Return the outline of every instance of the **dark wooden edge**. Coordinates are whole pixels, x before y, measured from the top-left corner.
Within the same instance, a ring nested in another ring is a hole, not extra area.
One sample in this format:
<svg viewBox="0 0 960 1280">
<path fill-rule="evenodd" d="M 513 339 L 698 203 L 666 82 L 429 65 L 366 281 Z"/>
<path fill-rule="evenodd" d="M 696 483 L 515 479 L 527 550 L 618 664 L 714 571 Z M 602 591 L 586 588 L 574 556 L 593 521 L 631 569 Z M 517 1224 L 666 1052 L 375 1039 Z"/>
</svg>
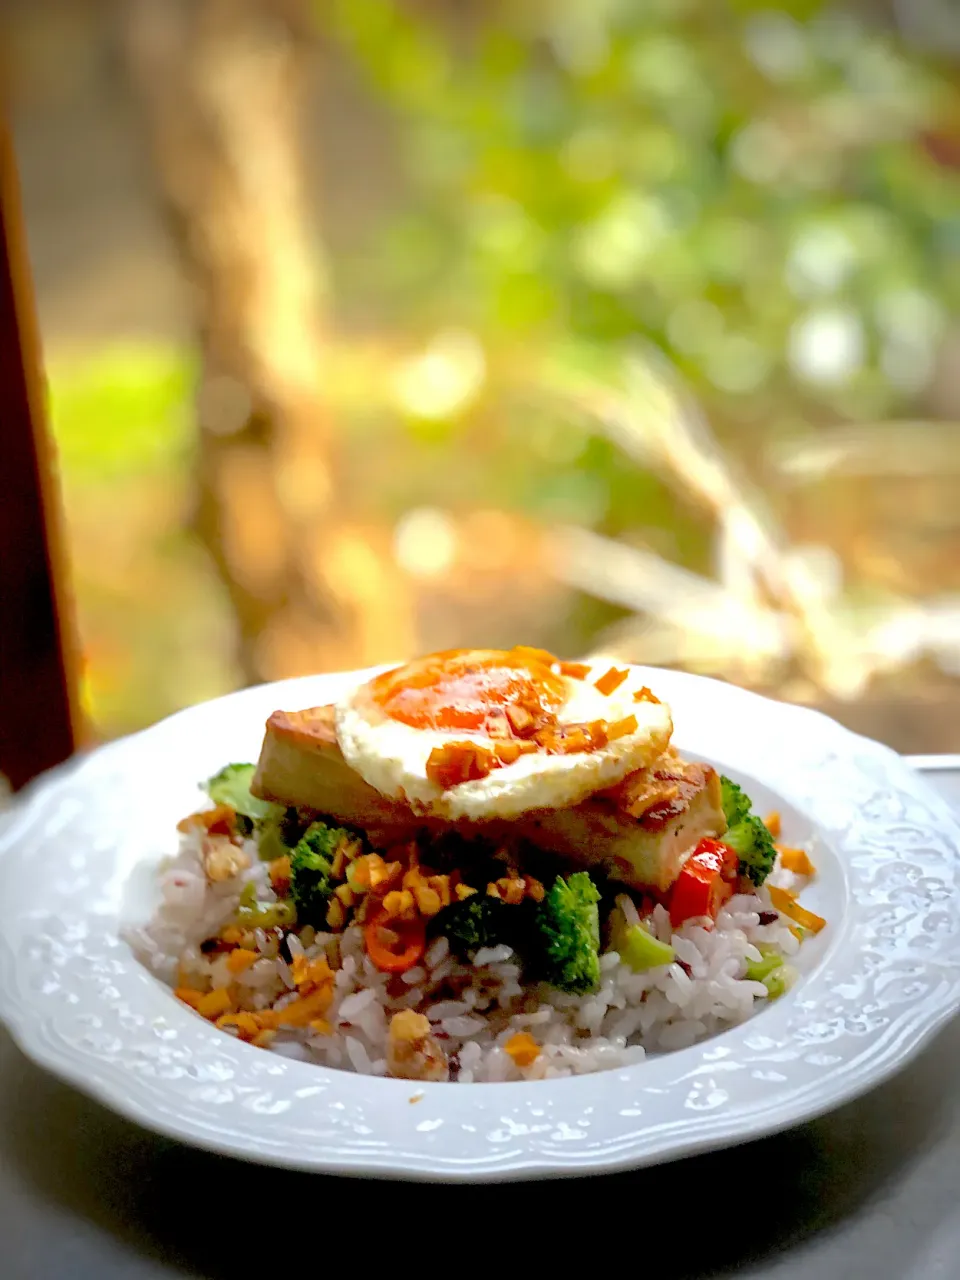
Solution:
<svg viewBox="0 0 960 1280">
<path fill-rule="evenodd" d="M 0 770 L 17 789 L 37 774 L 69 757 L 77 745 L 80 721 L 77 687 L 78 657 L 69 596 L 58 483 L 54 471 L 54 454 L 46 423 L 38 331 L 24 235 L 13 144 L 7 121 L 0 117 Z"/>
</svg>

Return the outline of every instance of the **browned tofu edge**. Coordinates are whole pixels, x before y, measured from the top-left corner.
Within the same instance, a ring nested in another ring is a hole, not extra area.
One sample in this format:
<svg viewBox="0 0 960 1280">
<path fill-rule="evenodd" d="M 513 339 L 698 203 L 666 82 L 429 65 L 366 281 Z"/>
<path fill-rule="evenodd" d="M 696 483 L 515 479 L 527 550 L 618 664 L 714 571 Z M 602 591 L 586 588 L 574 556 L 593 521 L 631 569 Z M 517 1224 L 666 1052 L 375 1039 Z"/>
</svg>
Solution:
<svg viewBox="0 0 960 1280">
<path fill-rule="evenodd" d="M 648 799 L 658 786 L 666 798 L 650 802 L 638 818 L 624 811 L 625 797 L 637 794 L 637 786 L 617 788 L 568 809 L 538 811 L 513 822 L 496 821 L 486 824 L 457 824 L 466 833 L 481 831 L 496 838 L 519 837 L 545 851 L 587 866 L 594 866 L 631 887 L 666 891 L 675 879 L 686 854 L 702 836 L 718 836 L 726 829 L 721 806 L 719 776 L 710 765 L 682 761 L 672 750 L 649 769 L 657 777 L 652 789 L 644 780 L 643 790 Z M 425 826 L 437 826 L 412 813 L 406 806 L 382 796 L 346 763 L 337 742 L 332 706 L 293 712 L 276 711 L 269 717 L 252 788 L 255 795 L 289 806 L 308 808 L 350 825 L 399 841 Z"/>
</svg>

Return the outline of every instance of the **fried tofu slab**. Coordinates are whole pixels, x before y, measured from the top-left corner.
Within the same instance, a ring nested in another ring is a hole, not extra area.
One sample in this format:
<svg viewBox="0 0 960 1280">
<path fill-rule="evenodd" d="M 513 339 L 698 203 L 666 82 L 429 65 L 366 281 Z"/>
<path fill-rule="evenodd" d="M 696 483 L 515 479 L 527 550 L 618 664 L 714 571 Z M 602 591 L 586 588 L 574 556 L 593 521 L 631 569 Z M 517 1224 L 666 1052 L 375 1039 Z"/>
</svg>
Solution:
<svg viewBox="0 0 960 1280">
<path fill-rule="evenodd" d="M 630 775 L 616 787 L 571 808 L 537 811 L 512 822 L 498 821 L 475 826 L 458 823 L 458 829 L 496 839 L 520 839 L 572 862 L 594 867 L 632 888 L 665 891 L 674 882 L 687 852 L 704 836 L 719 836 L 725 829 L 718 775 L 710 765 L 685 762 L 671 748 L 649 767 Z M 370 833 L 375 842 L 397 842 L 430 825 L 449 828 L 449 824 L 427 821 L 373 789 L 345 762 L 337 742 L 332 706 L 293 712 L 277 711 L 269 718 L 253 785 L 256 795 L 288 806 L 308 809 Z"/>
</svg>

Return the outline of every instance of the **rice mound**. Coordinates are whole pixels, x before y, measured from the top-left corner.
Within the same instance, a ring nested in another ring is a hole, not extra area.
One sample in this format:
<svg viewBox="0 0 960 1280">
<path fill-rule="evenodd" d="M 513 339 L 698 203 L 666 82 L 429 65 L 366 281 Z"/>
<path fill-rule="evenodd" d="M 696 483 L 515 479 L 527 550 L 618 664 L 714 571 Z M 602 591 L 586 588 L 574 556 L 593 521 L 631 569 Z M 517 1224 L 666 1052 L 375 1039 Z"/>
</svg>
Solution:
<svg viewBox="0 0 960 1280">
<path fill-rule="evenodd" d="M 636 974 L 611 950 L 600 957 L 600 989 L 579 997 L 521 981 L 521 964 L 507 945 L 479 950 L 470 964 L 453 957 L 445 937 L 432 941 L 420 964 L 397 977 L 381 973 L 364 953 L 361 928 L 353 923 L 342 934 L 315 933 L 306 948 L 293 933 L 285 939 L 289 960 L 280 954 L 276 937 L 257 930 L 258 959 L 240 975 L 228 971 L 226 955 L 204 955 L 199 946 L 232 919 L 246 884 L 254 882 L 259 901 L 275 901 L 266 864 L 258 860 L 255 842 L 245 842 L 251 865 L 226 881 L 209 883 L 201 863 L 201 835 L 196 830 L 183 833 L 179 851 L 160 873 L 161 902 L 148 924 L 123 930 L 138 958 L 170 987 L 187 984 L 202 990 L 232 985 L 240 1008 L 253 1011 L 278 1008 L 297 999 L 291 965 L 300 951 L 309 960 L 334 957 L 334 998 L 322 1018 L 329 1030 L 281 1028 L 268 1048 L 286 1057 L 376 1076 L 388 1075 L 388 1025 L 392 1015 L 406 1009 L 425 1014 L 450 1063 L 450 1079 L 463 1083 L 555 1078 L 626 1066 L 642 1061 L 646 1053 L 681 1049 L 747 1018 L 769 994 L 764 984 L 744 979 L 747 962 L 761 960 L 760 943 L 789 959 L 801 945 L 787 923 L 772 907 L 766 888 L 729 899 L 710 930 L 690 922 L 674 933 L 665 908 L 657 906 L 645 922 L 661 941 L 672 944 L 676 959 L 670 964 Z M 541 1051 L 531 1065 L 519 1066 L 503 1046 L 520 1031 L 530 1033 Z"/>
</svg>

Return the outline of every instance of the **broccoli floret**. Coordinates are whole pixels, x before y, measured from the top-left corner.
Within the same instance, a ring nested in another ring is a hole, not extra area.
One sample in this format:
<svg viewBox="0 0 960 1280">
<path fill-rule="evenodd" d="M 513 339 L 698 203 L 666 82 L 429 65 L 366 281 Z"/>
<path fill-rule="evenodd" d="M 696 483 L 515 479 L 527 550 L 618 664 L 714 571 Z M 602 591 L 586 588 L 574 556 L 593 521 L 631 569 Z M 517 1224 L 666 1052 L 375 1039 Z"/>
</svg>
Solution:
<svg viewBox="0 0 960 1280">
<path fill-rule="evenodd" d="M 754 814 L 748 813 L 742 820 L 729 827 L 722 838 L 724 843 L 737 854 L 741 871 L 758 887 L 763 884 L 773 867 L 777 856 L 773 838 L 763 821 Z"/>
<path fill-rule="evenodd" d="M 446 937 L 453 952 L 462 957 L 486 947 L 494 947 L 502 944 L 517 947 L 527 914 L 520 905 L 511 905 L 484 893 L 476 893 L 461 901 L 453 902 L 442 910 L 432 920 L 431 933 Z"/>
<path fill-rule="evenodd" d="M 751 800 L 740 787 L 725 776 L 721 776 L 721 793 L 722 805 L 728 826 L 722 842 L 737 854 L 741 871 L 758 887 L 762 885 L 772 869 L 776 859 L 776 852 L 772 835 L 761 819 L 752 812 Z"/>
<path fill-rule="evenodd" d="M 318 821 L 309 826 L 291 853 L 291 894 L 297 909 L 299 923 L 322 927 L 326 914 L 328 901 L 335 887 L 332 871 L 332 863 L 340 843 L 351 838 L 344 829 L 330 827 Z"/>
<path fill-rule="evenodd" d="M 599 986 L 599 890 L 586 872 L 575 872 L 566 879 L 558 877 L 539 905 L 533 920 L 534 943 L 536 947 L 534 959 L 540 976 L 550 985 L 562 991 L 583 995 Z"/>
<path fill-rule="evenodd" d="M 271 861 L 291 853 L 309 825 L 309 821 L 303 820 L 296 808 L 283 809 L 276 805 L 279 813 L 257 824 L 257 835 L 258 855 L 262 861 Z"/>
<path fill-rule="evenodd" d="M 739 786 L 726 776 L 721 775 L 721 802 L 727 825 L 733 827 L 747 817 L 751 809 L 751 800 Z"/>
<path fill-rule="evenodd" d="M 283 807 L 254 796 L 250 790 L 256 766 L 248 763 L 233 763 L 226 766 L 206 782 L 205 789 L 213 802 L 231 807 L 237 815 L 237 825 L 242 834 L 249 836 L 255 825 L 281 818 L 284 813 Z"/>
</svg>

